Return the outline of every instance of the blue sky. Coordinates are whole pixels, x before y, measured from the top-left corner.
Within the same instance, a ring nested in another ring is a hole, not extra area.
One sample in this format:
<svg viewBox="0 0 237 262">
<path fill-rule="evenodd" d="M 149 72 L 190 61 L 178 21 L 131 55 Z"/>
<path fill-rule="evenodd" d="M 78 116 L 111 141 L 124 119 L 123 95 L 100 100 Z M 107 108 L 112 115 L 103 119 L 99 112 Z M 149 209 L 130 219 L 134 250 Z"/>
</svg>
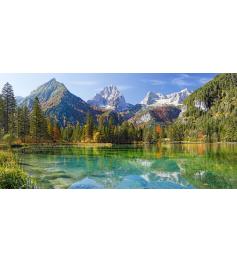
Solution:
<svg viewBox="0 0 237 262">
<path fill-rule="evenodd" d="M 118 73 L 116 74 L 112 73 L 104 74 L 106 73 L 68 74 L 69 73 L 61 74 L 34 74 L 31 73 L 27 74 L 0 74 L 0 88 L 2 88 L 5 83 L 8 82 L 12 85 L 16 96 L 25 96 L 29 95 L 31 91 L 52 78 L 56 78 L 60 82 L 64 83 L 69 90 L 74 94 L 80 97 L 86 101 L 92 97 L 106 86 L 111 85 L 115 85 L 118 87 L 125 97 L 127 102 L 134 104 L 140 102 L 148 91 L 159 92 L 165 94 L 178 91 L 184 88 L 187 88 L 192 91 L 198 88 L 213 78 L 217 74 L 211 73 L 166 73 L 168 74 L 160 73 L 153 73 L 149 74 L 145 73 Z"/>
</svg>

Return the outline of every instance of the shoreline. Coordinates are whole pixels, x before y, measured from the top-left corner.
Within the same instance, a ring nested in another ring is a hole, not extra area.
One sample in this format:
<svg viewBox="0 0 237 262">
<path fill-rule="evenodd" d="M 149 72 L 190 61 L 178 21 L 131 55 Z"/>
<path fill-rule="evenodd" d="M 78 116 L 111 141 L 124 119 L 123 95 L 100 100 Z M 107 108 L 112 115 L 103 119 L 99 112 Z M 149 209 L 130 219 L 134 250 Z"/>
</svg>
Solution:
<svg viewBox="0 0 237 262">
<path fill-rule="evenodd" d="M 160 146 L 167 145 L 222 145 L 226 144 L 231 145 L 237 145 L 237 142 L 207 142 L 191 141 L 174 141 L 172 142 L 164 141 L 155 144 L 149 143 L 137 143 L 123 144 L 103 143 L 94 143 L 92 142 L 88 143 L 84 142 L 76 143 L 32 143 L 18 144 L 14 144 L 10 146 L 5 144 L 0 144 L 0 150 L 19 149 L 29 148 L 33 147 L 38 148 L 44 147 L 45 148 L 54 148 L 71 146 L 72 147 L 103 147 L 122 146 L 126 145 L 135 146 L 153 146 L 158 145 L 156 146 L 162 145 Z"/>
</svg>

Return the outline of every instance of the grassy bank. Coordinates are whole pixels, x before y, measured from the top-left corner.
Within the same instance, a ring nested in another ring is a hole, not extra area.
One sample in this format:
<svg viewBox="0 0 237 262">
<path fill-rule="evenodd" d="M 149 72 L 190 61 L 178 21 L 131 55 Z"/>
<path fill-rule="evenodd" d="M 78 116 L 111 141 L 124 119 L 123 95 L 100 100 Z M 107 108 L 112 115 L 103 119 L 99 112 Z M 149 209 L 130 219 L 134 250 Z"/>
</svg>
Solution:
<svg viewBox="0 0 237 262">
<path fill-rule="evenodd" d="M 0 188 L 3 189 L 25 189 L 30 188 L 28 189 L 36 188 L 36 184 L 34 180 L 22 170 L 23 169 L 19 166 L 17 158 L 15 154 L 9 151 L 0 151 Z"/>
</svg>

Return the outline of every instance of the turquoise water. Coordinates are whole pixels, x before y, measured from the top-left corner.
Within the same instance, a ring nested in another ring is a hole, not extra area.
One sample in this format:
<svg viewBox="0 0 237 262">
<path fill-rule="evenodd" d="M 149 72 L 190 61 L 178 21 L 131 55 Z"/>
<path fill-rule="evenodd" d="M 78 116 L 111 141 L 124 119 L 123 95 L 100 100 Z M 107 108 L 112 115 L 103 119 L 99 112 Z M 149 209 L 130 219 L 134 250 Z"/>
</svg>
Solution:
<svg viewBox="0 0 237 262">
<path fill-rule="evenodd" d="M 26 171 L 32 176 L 36 178 L 39 188 L 108 188 L 149 188 L 154 189 L 158 188 L 162 189 L 169 188 L 185 189 L 200 188 L 237 188 L 237 145 L 232 144 L 219 144 L 211 145 L 200 144 L 196 145 L 175 145 L 153 146 L 132 146 L 126 145 L 122 146 L 102 147 L 63 147 L 34 149 L 33 153 L 31 148 L 19 153 L 22 167 Z"/>
</svg>

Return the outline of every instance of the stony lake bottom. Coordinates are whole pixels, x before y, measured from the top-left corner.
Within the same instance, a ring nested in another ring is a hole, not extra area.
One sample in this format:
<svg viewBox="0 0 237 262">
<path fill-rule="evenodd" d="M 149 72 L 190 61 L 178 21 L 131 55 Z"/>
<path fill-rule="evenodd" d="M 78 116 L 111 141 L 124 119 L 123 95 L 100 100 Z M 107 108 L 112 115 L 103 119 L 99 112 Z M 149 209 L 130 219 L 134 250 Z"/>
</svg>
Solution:
<svg viewBox="0 0 237 262">
<path fill-rule="evenodd" d="M 147 146 L 122 145 L 106 146 L 102 147 L 94 146 L 57 146 L 53 148 L 43 147 L 32 150 L 30 148 L 18 151 L 21 166 L 27 173 L 35 178 L 39 188 L 50 188 L 95 189 L 99 188 L 134 189 L 182 189 L 205 188 L 237 188 L 237 144 L 179 144 L 167 145 Z"/>
</svg>

